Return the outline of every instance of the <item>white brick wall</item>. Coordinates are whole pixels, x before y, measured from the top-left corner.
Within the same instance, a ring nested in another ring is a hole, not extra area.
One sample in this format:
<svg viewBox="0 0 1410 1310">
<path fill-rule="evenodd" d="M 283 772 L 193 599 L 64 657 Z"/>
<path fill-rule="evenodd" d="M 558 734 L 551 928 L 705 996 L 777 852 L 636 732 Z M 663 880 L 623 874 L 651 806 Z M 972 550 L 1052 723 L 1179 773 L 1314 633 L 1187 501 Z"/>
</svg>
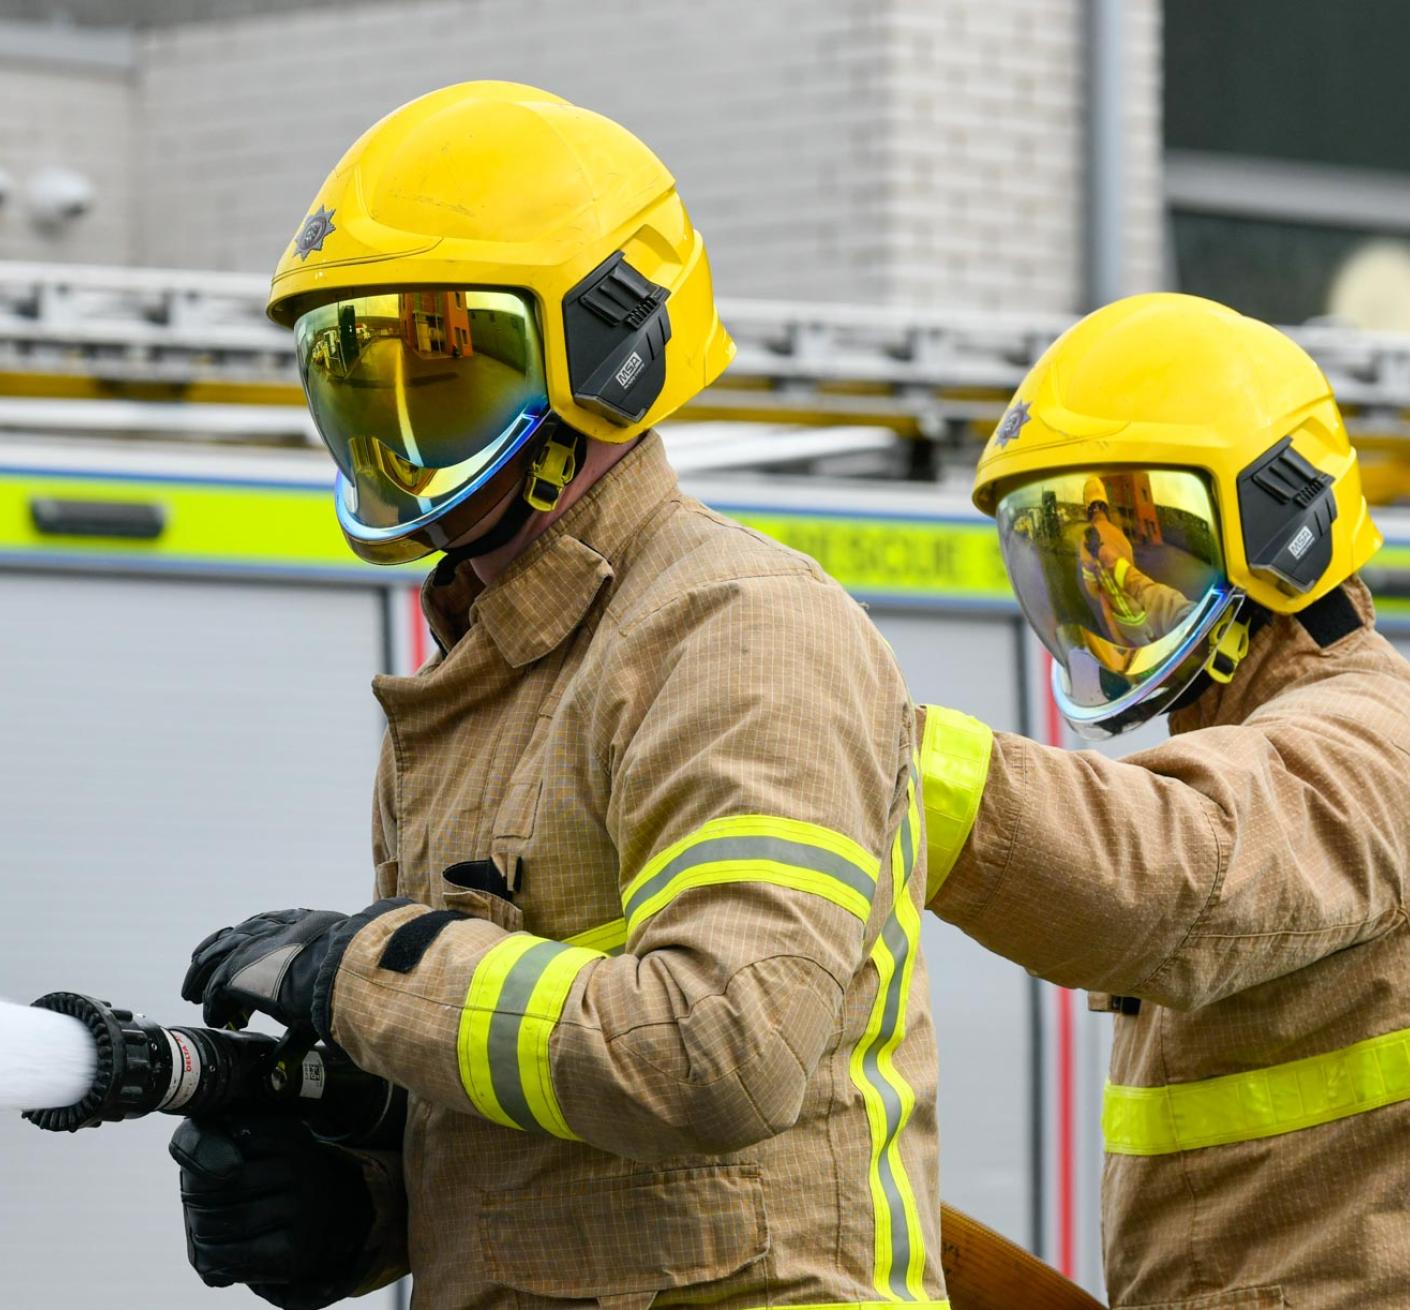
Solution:
<svg viewBox="0 0 1410 1310">
<path fill-rule="evenodd" d="M 868 0 L 722 0 L 680 6 L 629 0 L 417 0 L 404 6 L 350 8 L 336 18 L 314 12 L 154 31 L 143 37 L 144 191 L 148 213 L 181 215 L 169 230 L 144 229 L 144 262 L 254 269 L 271 267 L 338 154 L 376 117 L 415 95 L 446 83 L 480 76 L 532 81 L 621 120 L 654 146 L 676 173 L 682 193 L 708 239 L 721 287 L 738 295 L 874 299 L 882 242 L 875 215 L 881 12 Z"/>
<path fill-rule="evenodd" d="M 1158 0 L 1124 0 L 1127 14 L 1127 81 L 1124 166 L 1126 171 L 1125 290 L 1129 293 L 1160 289 L 1168 284 L 1165 232 L 1163 124 L 1161 114 L 1163 72 L 1161 6 Z"/>
<path fill-rule="evenodd" d="M 985 0 L 981 3 L 893 0 L 894 16 L 888 36 L 888 120 L 894 155 L 886 175 L 888 300 L 919 305 L 954 304 L 993 309 L 1073 310 L 1082 300 L 1084 65 L 1082 0 Z M 1123 0 L 1126 19 L 1124 164 L 1127 183 L 1125 277 L 1128 292 L 1160 285 L 1161 183 L 1159 4 L 1156 0 Z"/>
<path fill-rule="evenodd" d="M 132 171 L 133 149 L 133 84 L 130 74 L 119 68 L 17 54 L 0 29 L 0 164 L 15 188 L 0 212 L 0 259 L 55 260 L 122 264 L 135 259 Z M 25 193 L 34 175 L 47 166 L 64 166 L 85 175 L 95 188 L 95 203 L 91 212 L 51 236 L 37 231 L 30 221 Z"/>
<path fill-rule="evenodd" d="M 138 38 L 133 223 L 97 251 L 98 215 L 81 250 L 47 252 L 63 258 L 133 258 L 140 263 L 265 271 L 271 267 L 337 155 L 376 117 L 425 90 L 456 80 L 491 76 L 535 82 L 623 121 L 650 142 L 676 172 L 684 197 L 708 240 L 721 292 L 735 295 L 1045 310 L 1078 308 L 1081 292 L 1082 0 L 430 0 L 408 0 L 395 6 L 354 4 L 145 30 Z M 1158 285 L 1161 260 L 1158 0 L 1127 0 L 1128 289 Z M 80 149 L 127 165 L 127 144 L 108 140 L 128 122 L 117 101 L 95 86 L 64 107 L 65 88 L 35 89 L 46 75 L 35 71 L 22 94 L 0 81 L 0 103 L 38 99 L 52 134 L 77 115 L 97 127 Z"/>
</svg>

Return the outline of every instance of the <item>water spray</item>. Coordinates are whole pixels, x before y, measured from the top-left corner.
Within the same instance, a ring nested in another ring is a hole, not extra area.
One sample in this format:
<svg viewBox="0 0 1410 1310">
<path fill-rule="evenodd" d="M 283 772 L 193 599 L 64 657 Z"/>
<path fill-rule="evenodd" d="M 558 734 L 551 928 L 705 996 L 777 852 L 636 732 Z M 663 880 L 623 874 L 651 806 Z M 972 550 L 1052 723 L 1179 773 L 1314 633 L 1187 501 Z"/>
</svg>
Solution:
<svg viewBox="0 0 1410 1310">
<path fill-rule="evenodd" d="M 398 1088 L 358 1068 L 341 1052 L 299 1040 L 294 1033 L 278 1038 L 259 1033 L 163 1026 L 143 1016 L 75 992 L 51 992 L 26 1007 L 2 1005 L 0 1023 L 28 1057 L 0 1072 L 0 1108 L 23 1108 L 25 1119 L 48 1131 L 69 1131 L 161 1112 L 204 1119 L 244 1113 L 284 1114 L 303 1119 L 322 1140 L 348 1145 L 387 1146 L 399 1144 L 405 1097 Z"/>
<path fill-rule="evenodd" d="M 20 1111 L 36 1105 L 62 1105 L 79 1100 L 87 1091 L 96 1076 L 97 1053 L 92 1037 L 83 1024 L 68 1016 L 0 1000 L 0 1111 Z"/>
</svg>

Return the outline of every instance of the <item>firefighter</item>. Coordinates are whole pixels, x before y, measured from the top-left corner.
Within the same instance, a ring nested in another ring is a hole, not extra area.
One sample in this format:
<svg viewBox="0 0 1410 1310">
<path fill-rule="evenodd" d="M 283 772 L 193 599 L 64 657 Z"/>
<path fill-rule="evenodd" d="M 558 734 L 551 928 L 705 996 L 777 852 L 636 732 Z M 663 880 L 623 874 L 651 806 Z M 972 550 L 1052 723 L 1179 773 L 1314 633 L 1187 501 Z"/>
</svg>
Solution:
<svg viewBox="0 0 1410 1310">
<path fill-rule="evenodd" d="M 1410 666 L 1376 630 L 1371 598 L 1356 574 L 1381 544 L 1362 494 L 1356 458 L 1327 380 L 1303 350 L 1276 330 L 1200 298 L 1162 294 L 1128 298 L 1090 314 L 1050 347 L 1017 391 L 1018 433 L 985 449 L 975 482 L 975 505 L 996 517 L 1005 562 L 1026 617 L 1054 660 L 1053 693 L 1072 727 L 1089 737 L 1123 731 L 1168 711 L 1171 740 L 1121 761 L 1045 747 L 943 708 L 926 710 L 921 768 L 930 846 L 929 907 L 983 944 L 1062 986 L 1088 988 L 1117 1025 L 1104 1110 L 1103 1240 L 1113 1307 L 1403 1307 L 1410 1287 L 1410 1232 L 1404 1144 L 1410 1134 L 1410 935 L 1403 902 L 1410 855 Z M 1106 511 L 1132 543 L 1131 566 L 1193 602 L 1171 633 L 1125 645 L 1123 662 L 1097 659 L 1089 600 L 1073 582 L 1093 477 L 1104 481 Z M 1058 531 L 1042 544 L 1012 528 L 1048 498 L 1058 506 Z"/>
<path fill-rule="evenodd" d="M 182 990 L 218 1025 L 256 1009 L 314 1032 L 412 1093 L 400 1162 L 361 1160 L 264 1123 L 186 1124 L 177 1132 L 191 1261 L 208 1283 L 245 1282 L 279 1305 L 317 1306 L 412 1272 L 418 1305 L 441 1310 L 593 1300 L 625 1310 L 662 1300 L 727 1307 L 892 1302 L 941 1308 L 934 1044 L 918 938 L 925 883 L 922 823 L 912 779 L 915 715 L 894 660 L 860 608 L 810 560 L 717 515 L 682 493 L 652 428 L 720 374 L 734 350 L 717 317 L 704 249 L 661 162 L 624 128 L 540 90 L 472 82 L 419 98 L 371 127 L 334 169 L 274 275 L 270 316 L 292 327 L 310 409 L 337 465 L 337 513 L 352 550 L 378 564 L 442 553 L 422 598 L 439 651 L 416 676 L 380 676 L 374 685 L 388 722 L 373 805 L 377 900 L 356 915 L 300 910 L 259 915 L 200 944 Z"/>
<path fill-rule="evenodd" d="M 1125 590 L 1117 576 L 1118 570 L 1132 566 L 1134 552 L 1126 535 L 1110 521 L 1105 488 L 1100 478 L 1093 476 L 1086 480 L 1083 491 L 1087 523 L 1079 553 L 1079 568 L 1082 584 L 1099 616 L 1103 633 L 1107 639 L 1123 646 L 1133 645 L 1149 631 L 1147 610 Z"/>
<path fill-rule="evenodd" d="M 1106 489 L 1102 479 L 1094 475 L 1086 479 L 1083 490 L 1087 523 L 1079 554 L 1080 578 L 1101 620 L 1102 634 L 1120 648 L 1130 649 L 1147 644 L 1173 630 L 1193 606 L 1193 601 L 1175 588 L 1166 587 L 1142 573 L 1134 564 L 1134 547 L 1124 531 L 1111 521 Z"/>
</svg>

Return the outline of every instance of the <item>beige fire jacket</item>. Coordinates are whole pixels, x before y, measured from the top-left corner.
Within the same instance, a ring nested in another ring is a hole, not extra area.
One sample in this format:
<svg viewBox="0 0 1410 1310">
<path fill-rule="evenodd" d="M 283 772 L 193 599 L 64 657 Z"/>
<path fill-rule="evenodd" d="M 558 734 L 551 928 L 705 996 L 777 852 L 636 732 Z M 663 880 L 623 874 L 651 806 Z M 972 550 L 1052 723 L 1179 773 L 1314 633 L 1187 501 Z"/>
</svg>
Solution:
<svg viewBox="0 0 1410 1310">
<path fill-rule="evenodd" d="M 1119 1013 L 1103 1120 L 1108 1151 L 1102 1201 L 1106 1272 L 1113 1306 L 1220 1310 L 1226 1307 L 1383 1310 L 1410 1305 L 1410 938 L 1404 905 L 1410 858 L 1410 667 L 1374 629 L 1370 596 L 1355 580 L 1323 606 L 1318 642 L 1298 619 L 1278 618 L 1258 633 L 1235 679 L 1172 716 L 1172 740 L 1120 762 L 997 733 L 974 829 L 960 853 L 936 849 L 939 831 L 956 832 L 954 813 L 931 815 L 931 862 L 955 863 L 930 905 L 980 942 L 1058 983 L 1143 1000 Z M 966 754 L 964 723 L 944 733 L 944 711 L 929 713 L 922 771 L 941 811 Z"/>
<path fill-rule="evenodd" d="M 377 886 L 385 900 L 349 924 L 331 988 L 331 1033 L 360 1064 L 414 1093 L 403 1150 L 409 1256 L 419 1308 L 562 1306 L 564 1298 L 628 1307 L 687 1302 L 729 1307 L 908 1300 L 940 1305 L 935 1049 L 918 938 L 925 884 L 921 819 L 912 779 L 914 711 L 891 655 L 859 607 L 809 560 L 709 511 L 680 492 L 657 437 L 648 437 L 485 591 L 468 568 L 425 593 L 426 612 L 445 651 L 416 676 L 377 679 L 389 726 L 376 791 Z M 513 886 L 513 903 L 475 889 L 492 870 Z"/>
</svg>

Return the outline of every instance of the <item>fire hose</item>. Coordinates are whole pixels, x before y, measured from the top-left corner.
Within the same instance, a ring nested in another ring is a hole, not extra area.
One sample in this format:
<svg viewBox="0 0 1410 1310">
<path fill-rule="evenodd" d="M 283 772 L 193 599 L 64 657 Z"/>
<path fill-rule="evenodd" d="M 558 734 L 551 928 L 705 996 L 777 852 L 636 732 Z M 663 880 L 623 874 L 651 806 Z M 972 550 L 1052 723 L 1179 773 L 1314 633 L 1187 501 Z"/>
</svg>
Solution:
<svg viewBox="0 0 1410 1310">
<path fill-rule="evenodd" d="M 1102 1304 L 1049 1265 L 964 1212 L 941 1203 L 942 1263 L 952 1310 L 1104 1310 Z"/>
<path fill-rule="evenodd" d="M 53 991 L 32 1004 L 79 1021 L 93 1038 L 96 1058 L 90 1085 L 80 1098 L 67 1106 L 25 1110 L 24 1117 L 44 1130 L 68 1132 L 160 1112 L 198 1118 L 252 1112 L 283 1113 L 300 1118 L 323 1140 L 349 1146 L 399 1148 L 405 1109 L 405 1091 L 356 1067 L 343 1053 L 286 1034 L 284 1039 L 250 1032 L 163 1026 L 145 1017 L 78 993 Z M 1045 1263 L 958 1209 L 942 1205 L 942 1261 L 953 1310 L 1102 1310 L 1100 1303 Z"/>
</svg>

